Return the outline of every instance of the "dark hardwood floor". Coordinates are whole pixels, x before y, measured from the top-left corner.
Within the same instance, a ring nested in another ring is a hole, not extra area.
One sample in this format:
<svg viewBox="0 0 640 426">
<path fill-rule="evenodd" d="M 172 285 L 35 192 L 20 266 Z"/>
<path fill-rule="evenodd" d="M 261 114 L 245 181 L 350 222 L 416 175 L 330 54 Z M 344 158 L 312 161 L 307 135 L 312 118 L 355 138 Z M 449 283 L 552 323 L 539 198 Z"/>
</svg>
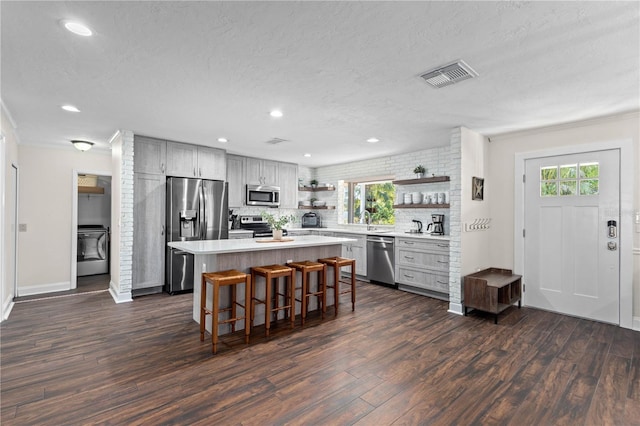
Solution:
<svg viewBox="0 0 640 426">
<path fill-rule="evenodd" d="M 224 425 L 228 424 L 375 425 L 458 425 L 483 424 L 546 425 L 640 425 L 640 332 L 527 308 L 509 308 L 494 326 L 492 316 L 471 312 L 468 318 L 448 313 L 446 302 L 360 282 L 355 313 L 344 298 L 338 318 L 331 314 L 323 321 L 313 313 L 304 329 L 276 325 L 268 341 L 258 326 L 247 347 L 238 336 L 224 336 L 217 355 L 211 355 L 210 339 L 200 342 L 197 324 L 191 318 L 192 295 L 156 295 L 137 298 L 132 302 L 115 305 L 108 292 L 92 293 L 17 304 L 1 328 L 1 421 L 2 425 L 63 424 L 145 424 Z"/>
</svg>

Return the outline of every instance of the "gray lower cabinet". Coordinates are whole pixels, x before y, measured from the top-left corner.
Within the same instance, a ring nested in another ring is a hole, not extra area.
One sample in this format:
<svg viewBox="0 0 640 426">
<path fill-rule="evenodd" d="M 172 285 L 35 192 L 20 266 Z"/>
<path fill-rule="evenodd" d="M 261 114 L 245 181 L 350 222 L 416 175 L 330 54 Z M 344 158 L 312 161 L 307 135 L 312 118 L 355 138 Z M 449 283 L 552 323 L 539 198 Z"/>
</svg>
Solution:
<svg viewBox="0 0 640 426">
<path fill-rule="evenodd" d="M 165 244 L 165 204 L 166 192 L 165 188 L 166 180 L 165 176 L 141 173 L 135 173 L 134 178 L 134 227 L 132 284 L 133 294 L 137 295 L 157 292 L 161 292 L 164 284 Z"/>
<path fill-rule="evenodd" d="M 365 276 L 367 275 L 367 239 L 366 235 L 357 234 L 339 233 L 334 233 L 335 237 L 350 238 L 357 240 L 353 242 L 343 243 L 342 248 L 342 256 L 348 258 L 355 259 L 356 263 L 356 275 Z"/>
<path fill-rule="evenodd" d="M 448 241 L 431 240 L 397 237 L 395 248 L 395 277 L 400 289 L 420 292 L 437 297 L 447 298 L 449 293 L 449 245 Z"/>
</svg>

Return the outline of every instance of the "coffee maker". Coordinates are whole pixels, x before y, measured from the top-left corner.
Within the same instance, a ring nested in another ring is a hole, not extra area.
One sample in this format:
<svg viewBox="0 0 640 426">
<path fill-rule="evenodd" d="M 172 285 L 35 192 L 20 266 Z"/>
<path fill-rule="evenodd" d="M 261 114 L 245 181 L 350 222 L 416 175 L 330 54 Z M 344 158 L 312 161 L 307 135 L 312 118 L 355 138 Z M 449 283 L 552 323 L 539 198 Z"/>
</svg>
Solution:
<svg viewBox="0 0 640 426">
<path fill-rule="evenodd" d="M 444 214 L 432 214 L 432 222 L 427 227 L 427 232 L 429 232 L 433 235 L 444 235 Z"/>
</svg>

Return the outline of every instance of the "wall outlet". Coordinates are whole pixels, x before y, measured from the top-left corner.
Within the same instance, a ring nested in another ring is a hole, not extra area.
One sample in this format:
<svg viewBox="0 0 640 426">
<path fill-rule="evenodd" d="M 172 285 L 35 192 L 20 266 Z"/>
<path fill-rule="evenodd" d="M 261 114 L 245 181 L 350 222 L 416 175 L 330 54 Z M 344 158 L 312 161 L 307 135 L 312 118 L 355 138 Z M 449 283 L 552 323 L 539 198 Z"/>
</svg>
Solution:
<svg viewBox="0 0 640 426">
<path fill-rule="evenodd" d="M 286 259 L 286 263 L 291 263 L 292 261 L 292 259 L 288 259 L 287 261 Z"/>
<path fill-rule="evenodd" d="M 27 232 L 27 224 L 19 224 L 19 232 Z"/>
</svg>

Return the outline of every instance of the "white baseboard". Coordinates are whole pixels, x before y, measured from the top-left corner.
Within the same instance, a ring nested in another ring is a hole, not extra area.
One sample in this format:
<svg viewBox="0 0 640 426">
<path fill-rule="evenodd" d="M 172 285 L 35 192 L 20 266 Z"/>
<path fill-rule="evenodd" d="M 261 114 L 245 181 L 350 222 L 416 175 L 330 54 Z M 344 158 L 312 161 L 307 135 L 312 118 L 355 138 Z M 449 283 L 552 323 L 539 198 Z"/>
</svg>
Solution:
<svg viewBox="0 0 640 426">
<path fill-rule="evenodd" d="M 640 331 L 640 317 L 635 317 L 634 316 L 633 321 L 632 329 L 636 331 Z"/>
<path fill-rule="evenodd" d="M 451 313 L 459 315 L 463 315 L 463 305 L 460 303 L 456 303 L 450 302 L 448 312 Z"/>
<path fill-rule="evenodd" d="M 0 317 L 0 322 L 3 321 L 7 320 L 11 311 L 15 304 L 12 299 L 14 299 L 11 297 L 4 302 L 2 308 L 2 312 L 3 314 L 1 319 Z"/>
<path fill-rule="evenodd" d="M 49 293 L 53 292 L 66 291 L 71 289 L 71 284 L 68 280 L 67 282 L 50 283 L 34 285 L 30 286 L 18 286 L 18 296 L 27 296 L 41 294 Z"/>
<path fill-rule="evenodd" d="M 125 293 L 119 293 L 115 286 L 113 282 L 111 280 L 109 288 L 109 292 L 116 304 L 130 302 L 132 302 L 132 296 L 130 291 Z"/>
</svg>

